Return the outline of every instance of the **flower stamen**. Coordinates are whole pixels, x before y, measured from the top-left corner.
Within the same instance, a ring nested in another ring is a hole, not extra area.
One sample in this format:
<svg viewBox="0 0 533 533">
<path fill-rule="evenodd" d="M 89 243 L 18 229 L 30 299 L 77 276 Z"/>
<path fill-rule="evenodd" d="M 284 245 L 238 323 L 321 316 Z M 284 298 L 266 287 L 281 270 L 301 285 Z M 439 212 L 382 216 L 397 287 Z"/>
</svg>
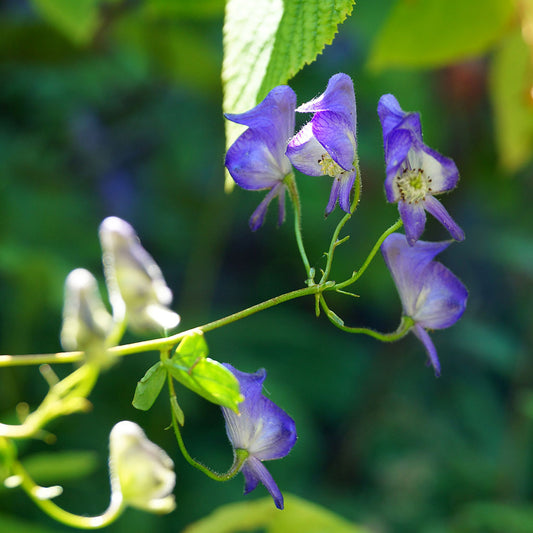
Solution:
<svg viewBox="0 0 533 533">
<path fill-rule="evenodd" d="M 424 169 L 420 168 L 413 169 L 405 167 L 401 173 L 396 176 L 395 181 L 400 196 L 402 200 L 410 204 L 425 200 L 426 195 L 432 192 L 431 183 L 431 178 L 425 174 Z"/>
<path fill-rule="evenodd" d="M 318 161 L 319 166 L 320 165 L 323 175 L 327 175 L 331 177 L 336 177 L 346 172 L 337 162 L 335 162 L 329 154 L 325 153 L 321 157 Z"/>
</svg>

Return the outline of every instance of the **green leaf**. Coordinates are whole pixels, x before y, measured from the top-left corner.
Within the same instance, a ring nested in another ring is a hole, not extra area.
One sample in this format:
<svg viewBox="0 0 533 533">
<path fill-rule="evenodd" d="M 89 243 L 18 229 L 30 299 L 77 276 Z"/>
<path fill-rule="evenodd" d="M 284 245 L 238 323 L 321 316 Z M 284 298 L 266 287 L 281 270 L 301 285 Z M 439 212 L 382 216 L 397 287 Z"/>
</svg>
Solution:
<svg viewBox="0 0 533 533">
<path fill-rule="evenodd" d="M 150 409 L 160 393 L 165 382 L 167 374 L 166 368 L 162 364 L 161 362 L 158 362 L 149 369 L 143 377 L 137 384 L 132 404 L 137 409 L 145 411 Z"/>
<path fill-rule="evenodd" d="M 224 56 L 222 74 L 224 90 L 223 110 L 227 113 L 241 113 L 255 106 L 273 87 L 285 83 L 307 64 L 312 62 L 322 51 L 325 45 L 331 43 L 337 31 L 337 27 L 352 11 L 354 0 L 254 0 L 227 0 L 224 30 Z M 226 121 L 226 145 L 228 148 L 243 130 L 242 126 Z M 227 188 L 231 188 L 233 182 L 226 180 Z"/>
<path fill-rule="evenodd" d="M 182 533 L 210 533 L 214 531 L 218 533 L 240 533 L 255 532 L 259 528 L 266 533 L 285 533 L 289 531 L 302 531 L 306 533 L 322 533 L 326 532 L 345 533 L 366 533 L 363 529 L 320 506 L 289 494 L 285 494 L 285 508 L 283 513 L 276 509 L 270 497 L 252 501 L 229 504 L 220 507 L 206 517 L 195 523 L 188 526 Z"/>
<path fill-rule="evenodd" d="M 495 55 L 491 66 L 490 85 L 490 92 L 494 110 L 496 142 L 501 163 L 509 171 L 517 170 L 530 160 L 533 152 L 533 97 L 532 93 L 533 83 L 533 67 L 531 63 L 531 52 L 523 40 L 520 30 L 518 29 L 508 37 Z"/>
<path fill-rule="evenodd" d="M 244 399 L 240 392 L 239 384 L 235 376 L 220 363 L 207 357 L 208 349 L 202 332 L 196 332 L 185 337 L 180 343 L 171 359 L 164 362 L 167 369 L 173 377 L 183 385 L 204 398 L 218 405 L 227 407 L 238 413 L 238 404 Z"/>
<path fill-rule="evenodd" d="M 48 527 L 41 525 L 33 521 L 25 520 L 10 516 L 0 514 L 0 531 L 12 533 L 57 533 L 57 527 L 52 525 Z"/>
<path fill-rule="evenodd" d="M 509 27 L 514 13 L 514 2 L 510 0 L 486 0 L 481 3 L 477 0 L 397 0 L 384 26 L 376 37 L 369 59 L 369 67 L 376 70 L 392 67 L 438 67 L 485 53 L 491 47 L 502 37 Z"/>
<path fill-rule="evenodd" d="M 98 4 L 97 0 L 32 0 L 37 11 L 52 25 L 77 44 L 87 44 L 92 38 L 98 26 L 99 19 Z"/>
</svg>

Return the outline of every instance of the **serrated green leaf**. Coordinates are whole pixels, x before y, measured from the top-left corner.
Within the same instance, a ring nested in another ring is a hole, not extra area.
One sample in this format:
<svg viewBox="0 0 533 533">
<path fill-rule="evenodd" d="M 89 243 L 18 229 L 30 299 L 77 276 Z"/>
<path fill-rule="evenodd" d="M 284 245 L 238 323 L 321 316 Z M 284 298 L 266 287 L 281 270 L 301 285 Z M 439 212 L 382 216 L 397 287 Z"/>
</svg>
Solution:
<svg viewBox="0 0 533 533">
<path fill-rule="evenodd" d="M 500 161 L 507 170 L 514 171 L 518 169 L 531 159 L 533 152 L 533 98 L 532 94 L 533 84 L 533 68 L 530 57 L 530 52 L 522 37 L 521 33 L 518 28 L 513 34 L 508 37 L 495 55 L 491 66 L 490 85 L 490 92 L 494 111 L 496 140 Z"/>
<path fill-rule="evenodd" d="M 283 513 L 276 509 L 270 497 L 253 501 L 234 503 L 221 506 L 208 516 L 197 522 L 188 526 L 182 533 L 210 533 L 214 531 L 218 533 L 243 533 L 260 529 L 266 533 L 285 533 L 289 531 L 301 531 L 307 533 L 322 533 L 326 532 L 345 533 L 363 533 L 367 531 L 337 515 L 325 508 L 290 494 L 285 494 L 285 508 Z"/>
<path fill-rule="evenodd" d="M 209 401 L 229 408 L 238 413 L 238 404 L 243 400 L 238 382 L 234 375 L 220 363 L 207 357 L 208 349 L 203 334 L 199 331 L 185 337 L 180 343 L 171 359 L 165 361 L 164 364 L 170 374 L 180 383 Z"/>
<path fill-rule="evenodd" d="M 166 369 L 161 362 L 158 362 L 151 367 L 150 367 L 141 380 L 137 384 L 132 404 L 137 409 L 146 411 L 151 408 L 161 391 L 166 379 L 167 373 Z"/>
<path fill-rule="evenodd" d="M 369 59 L 369 67 L 376 70 L 391 67 L 437 67 L 479 55 L 485 52 L 505 34 L 514 15 L 515 6 L 513 0 L 486 0 L 481 3 L 477 0 L 397 0 L 384 26 L 376 37 Z"/>
<path fill-rule="evenodd" d="M 77 44 L 87 44 L 92 38 L 97 28 L 99 14 L 97 0 L 32 0 L 37 11 L 50 23 L 70 39 Z"/>
<path fill-rule="evenodd" d="M 312 62 L 322 51 L 325 45 L 332 42 L 338 27 L 352 11 L 354 0 L 258 0 L 251 2 L 247 0 L 227 0 L 224 30 L 224 56 L 222 74 L 224 93 L 223 110 L 230 113 L 241 113 L 255 106 L 273 87 L 285 83 L 307 64 Z M 226 146 L 229 147 L 241 132 L 243 128 L 226 120 Z"/>
</svg>

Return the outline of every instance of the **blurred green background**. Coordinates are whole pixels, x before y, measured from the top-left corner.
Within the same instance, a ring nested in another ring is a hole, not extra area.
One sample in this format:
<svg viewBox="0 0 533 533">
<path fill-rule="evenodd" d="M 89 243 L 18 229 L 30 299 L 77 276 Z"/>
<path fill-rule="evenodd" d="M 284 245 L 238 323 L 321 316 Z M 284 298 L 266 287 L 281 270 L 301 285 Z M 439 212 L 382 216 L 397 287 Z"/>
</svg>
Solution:
<svg viewBox="0 0 533 533">
<path fill-rule="evenodd" d="M 323 54 L 290 81 L 301 103 L 321 93 L 331 75 L 342 70 L 354 78 L 358 113 L 358 141 L 363 180 L 362 203 L 347 230 L 352 238 L 338 250 L 332 279 L 345 279 L 363 260 L 380 233 L 397 219 L 397 208 L 384 202 L 382 137 L 375 107 L 381 95 L 392 91 L 406 110 L 421 111 L 426 143 L 455 160 L 461 172 L 460 187 L 443 201 L 468 236 L 464 243 L 451 246 L 440 258 L 470 289 L 467 313 L 452 329 L 433 334 L 444 371 L 438 380 L 426 366 L 423 348 L 412 335 L 391 346 L 338 331 L 323 318 L 315 319 L 312 299 L 294 301 L 206 335 L 213 357 L 249 372 L 264 366 L 268 371 L 266 390 L 296 421 L 300 439 L 289 457 L 268 467 L 282 490 L 316 502 L 377 533 L 400 532 L 533 532 L 533 361 L 531 356 L 533 304 L 532 165 L 526 156 L 509 162 L 501 151 L 501 116 L 489 92 L 494 56 L 520 23 L 518 15 L 511 17 L 498 42 L 468 60 L 432 68 L 368 68 L 369 57 L 394 3 L 390 0 L 360 1 Z M 59 350 L 63 282 L 69 271 L 82 265 L 102 280 L 97 228 L 103 217 L 114 214 L 130 222 L 163 270 L 184 328 L 197 326 L 303 285 L 304 278 L 289 220 L 277 230 L 273 208 L 263 228 L 253 235 L 246 222 L 263 195 L 237 189 L 230 196 L 223 193 L 224 126 L 221 85 L 223 2 L 103 1 L 99 20 L 81 28 L 54 19 L 40 1 L 0 0 L 0 353 L 51 353 Z M 162 518 L 131 510 L 108 529 L 114 532 L 179 531 L 223 503 L 242 501 L 243 477 L 221 484 L 208 479 L 183 461 L 170 431 L 168 403 L 162 396 L 148 414 L 130 406 L 136 383 L 158 356 L 153 353 L 128 357 L 101 377 L 92 395 L 93 412 L 56 421 L 49 429 L 59 438 L 51 447 L 37 441 L 21 443 L 20 454 L 29 459 L 49 451 L 66 464 L 61 451 L 90 451 L 83 462 L 36 479 L 44 484 L 63 484 L 65 491 L 57 502 L 75 513 L 98 514 L 108 503 L 107 438 L 112 425 L 122 419 L 134 420 L 176 460 L 178 510 Z M 355 289 L 361 298 L 331 297 L 331 306 L 350 325 L 364 325 L 388 332 L 397 327 L 401 303 L 380 256 Z M 223 471 L 232 459 L 219 409 L 184 390 L 180 401 L 187 417 L 183 435 L 192 456 Z M 304 219 L 304 236 L 310 259 L 318 269 L 340 212 L 323 219 L 331 181 L 298 176 Z M 9 422 L 20 400 L 36 407 L 48 388 L 36 368 L 14 368 L 0 371 L 0 417 Z M 0 515 L 21 519 L 24 531 L 69 531 L 42 514 L 21 491 L 0 490 Z M 442 227 L 430 219 L 425 239 L 448 239 Z M 266 492 L 262 486 L 244 499 L 262 498 Z M 406 34 L 419 31 L 415 25 L 405 27 Z M 55 367 L 60 376 L 71 368 Z"/>
</svg>

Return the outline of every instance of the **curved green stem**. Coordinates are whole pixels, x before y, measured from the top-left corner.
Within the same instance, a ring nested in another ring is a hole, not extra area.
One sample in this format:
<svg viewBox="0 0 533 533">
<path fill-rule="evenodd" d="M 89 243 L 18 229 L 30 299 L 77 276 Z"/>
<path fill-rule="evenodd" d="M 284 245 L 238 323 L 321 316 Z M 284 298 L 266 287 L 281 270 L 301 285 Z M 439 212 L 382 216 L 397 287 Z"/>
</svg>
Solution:
<svg viewBox="0 0 533 533">
<path fill-rule="evenodd" d="M 13 475 L 19 478 L 21 487 L 41 510 L 57 521 L 72 527 L 83 529 L 96 529 L 108 526 L 117 519 L 124 510 L 125 506 L 121 498 L 113 497 L 107 510 L 101 515 L 89 517 L 77 515 L 64 510 L 49 499 L 43 499 L 41 496 L 42 492 L 48 489 L 37 485 L 18 461 L 15 461 L 12 465 L 12 469 Z"/>
<path fill-rule="evenodd" d="M 345 214 L 338 224 L 334 231 L 327 254 L 327 259 L 326 264 L 320 283 L 324 282 L 328 279 L 332 265 L 334 252 L 338 245 L 339 245 L 347 240 L 348 236 L 339 241 L 338 238 L 341 231 L 345 224 L 349 221 L 358 205 L 360 199 L 361 189 L 361 179 L 359 166 L 357 162 L 356 167 L 355 191 L 349 214 Z"/>
<path fill-rule="evenodd" d="M 356 282 L 363 274 L 366 270 L 377 253 L 381 245 L 386 238 L 392 233 L 396 231 L 402 227 L 403 223 L 401 219 L 398 219 L 395 223 L 386 230 L 379 238 L 375 244 L 359 270 L 355 271 L 351 277 L 347 280 L 343 282 L 336 284 L 336 289 L 341 289 Z"/>
<path fill-rule="evenodd" d="M 394 332 L 386 333 L 382 333 L 369 328 L 359 327 L 353 327 L 345 326 L 342 320 L 334 312 L 330 310 L 323 296 L 321 294 L 320 301 L 321 305 L 330 322 L 343 331 L 350 333 L 367 335 L 384 342 L 393 342 L 405 337 L 415 323 L 411 317 L 403 316 L 402 317 L 400 324 Z"/>
<path fill-rule="evenodd" d="M 294 228 L 298 249 L 304 265 L 308 278 L 308 283 L 311 284 L 313 280 L 312 270 L 304 247 L 302 234 L 301 221 L 302 216 L 301 213 L 301 205 L 298 191 L 294 175 L 291 173 L 285 177 L 284 181 L 287 187 L 294 210 Z"/>
<path fill-rule="evenodd" d="M 176 397 L 172 376 L 168 375 L 168 384 L 171 402 L 171 406 L 172 424 L 177 441 L 181 452 L 187 462 L 205 474 L 210 478 L 217 481 L 226 481 L 233 478 L 241 469 L 249 454 L 248 450 L 240 449 L 235 450 L 234 457 L 234 462 L 228 471 L 224 473 L 219 473 L 215 472 L 206 466 L 192 458 L 186 449 L 179 426 L 179 416 L 175 411 L 172 399 Z"/>
</svg>

